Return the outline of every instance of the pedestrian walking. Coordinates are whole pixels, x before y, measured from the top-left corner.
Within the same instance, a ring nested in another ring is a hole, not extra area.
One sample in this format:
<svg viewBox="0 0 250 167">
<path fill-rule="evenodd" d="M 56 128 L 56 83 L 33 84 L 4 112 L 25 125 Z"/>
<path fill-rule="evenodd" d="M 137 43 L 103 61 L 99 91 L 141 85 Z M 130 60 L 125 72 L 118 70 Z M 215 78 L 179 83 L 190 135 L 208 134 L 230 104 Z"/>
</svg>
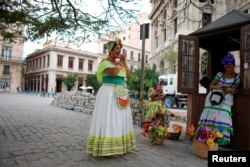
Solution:
<svg viewBox="0 0 250 167">
<path fill-rule="evenodd" d="M 53 98 L 54 96 L 54 90 L 55 89 L 51 88 L 51 92 L 50 93 Z M 49 93 L 48 96 L 49 98 Z"/>
<path fill-rule="evenodd" d="M 17 93 L 21 93 L 20 90 L 19 86 L 16 88 L 17 92 Z"/>
<path fill-rule="evenodd" d="M 44 88 L 42 88 L 41 96 L 45 97 L 46 93 Z"/>
</svg>

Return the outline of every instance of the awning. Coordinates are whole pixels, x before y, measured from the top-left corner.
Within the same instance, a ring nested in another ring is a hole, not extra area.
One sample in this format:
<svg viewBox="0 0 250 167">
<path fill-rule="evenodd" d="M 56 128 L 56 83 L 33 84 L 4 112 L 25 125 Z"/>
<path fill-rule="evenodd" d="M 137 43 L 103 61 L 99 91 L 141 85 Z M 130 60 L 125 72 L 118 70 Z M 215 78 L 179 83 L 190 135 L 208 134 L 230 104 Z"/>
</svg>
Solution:
<svg viewBox="0 0 250 167">
<path fill-rule="evenodd" d="M 245 25 L 250 23 L 250 14 L 245 13 L 238 10 L 232 10 L 232 11 L 228 13 L 220 18 L 214 21 L 209 24 L 194 32 L 188 35 L 198 35 L 211 32 L 223 30 L 229 28 L 231 28 L 235 26 Z"/>
</svg>

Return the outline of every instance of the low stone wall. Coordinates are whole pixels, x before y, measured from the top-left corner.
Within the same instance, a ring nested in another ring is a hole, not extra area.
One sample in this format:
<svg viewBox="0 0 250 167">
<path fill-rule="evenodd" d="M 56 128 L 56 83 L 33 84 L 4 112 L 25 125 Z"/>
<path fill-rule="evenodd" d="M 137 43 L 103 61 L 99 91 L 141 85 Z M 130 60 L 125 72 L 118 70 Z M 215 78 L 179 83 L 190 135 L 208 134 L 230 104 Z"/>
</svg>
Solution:
<svg viewBox="0 0 250 167">
<path fill-rule="evenodd" d="M 140 122 L 141 118 L 140 110 L 139 108 L 140 108 L 139 104 L 139 100 L 137 99 L 131 99 L 131 103 L 130 107 L 131 106 L 133 121 L 134 124 L 140 125 L 141 124 L 141 120 Z M 144 106 L 144 113 L 142 117 L 143 117 L 144 117 L 147 110 L 147 101 L 144 101 L 143 108 Z M 142 118 L 143 119 L 145 118 Z"/>
<path fill-rule="evenodd" d="M 83 112 L 88 114 L 92 114 L 94 107 L 96 97 L 92 94 L 87 92 L 80 91 L 72 92 L 67 91 L 56 95 L 56 96 L 52 102 L 52 106 L 53 105 L 63 108 L 76 111 Z"/>
<path fill-rule="evenodd" d="M 94 107 L 96 97 L 92 94 L 87 92 L 79 91 L 75 91 L 77 92 L 64 92 L 56 95 L 56 96 L 52 102 L 52 106 L 53 105 L 63 108 L 76 111 L 83 112 L 88 114 L 92 114 Z M 133 121 L 134 124 L 138 124 L 139 126 L 140 121 L 139 104 L 139 100 L 133 99 L 131 99 L 131 106 Z M 144 103 L 144 107 L 146 107 L 146 100 Z"/>
</svg>

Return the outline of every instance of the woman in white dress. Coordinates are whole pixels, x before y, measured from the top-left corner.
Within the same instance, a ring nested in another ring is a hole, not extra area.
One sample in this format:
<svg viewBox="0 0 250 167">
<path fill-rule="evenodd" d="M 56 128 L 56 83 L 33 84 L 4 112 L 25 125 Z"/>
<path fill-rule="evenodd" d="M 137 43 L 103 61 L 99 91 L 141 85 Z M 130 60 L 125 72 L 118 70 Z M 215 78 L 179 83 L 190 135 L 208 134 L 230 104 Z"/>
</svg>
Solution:
<svg viewBox="0 0 250 167">
<path fill-rule="evenodd" d="M 97 93 L 90 131 L 88 138 L 87 148 L 87 152 L 95 156 L 118 156 L 128 152 L 130 150 L 135 147 L 135 137 L 133 129 L 132 118 L 129 95 L 124 85 L 124 81 L 125 77 L 130 77 L 131 73 L 126 62 L 126 54 L 121 54 L 122 43 L 120 39 L 109 42 L 106 46 L 108 47 L 109 53 L 108 57 L 101 62 L 98 67 L 97 72 L 97 77 L 98 81 L 102 83 L 102 85 Z M 121 61 L 117 61 L 118 58 Z"/>
<path fill-rule="evenodd" d="M 202 113 L 198 124 L 199 126 L 198 131 L 200 128 L 204 128 L 209 132 L 215 130 L 219 131 L 223 136 L 223 137 L 218 139 L 219 144 L 222 145 L 226 145 L 230 144 L 230 136 L 233 135 L 233 131 L 232 116 L 231 108 L 233 104 L 233 95 L 237 92 L 240 81 L 240 77 L 238 73 L 237 75 L 234 70 L 235 66 L 235 60 L 233 54 L 229 54 L 224 57 L 223 58 L 221 63 L 224 66 L 225 72 L 219 72 L 217 73 L 209 87 L 211 91 L 207 95 L 205 103 L 205 107 Z M 222 92 L 223 97 L 220 103 L 219 104 L 215 104 L 211 103 L 211 95 L 214 90 Z M 197 139 L 201 141 L 202 141 L 202 134 L 201 137 Z"/>
</svg>

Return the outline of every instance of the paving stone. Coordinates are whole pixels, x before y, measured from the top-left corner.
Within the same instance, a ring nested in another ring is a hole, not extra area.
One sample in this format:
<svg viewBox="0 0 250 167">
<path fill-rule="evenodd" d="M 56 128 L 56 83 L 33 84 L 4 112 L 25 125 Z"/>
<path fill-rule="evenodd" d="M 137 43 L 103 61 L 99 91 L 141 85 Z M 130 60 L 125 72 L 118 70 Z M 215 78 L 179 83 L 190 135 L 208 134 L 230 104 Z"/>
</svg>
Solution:
<svg viewBox="0 0 250 167">
<path fill-rule="evenodd" d="M 16 160 L 17 166 L 20 167 L 26 167 L 30 166 L 28 162 L 24 160 Z"/>
<path fill-rule="evenodd" d="M 2 167 L 17 167 L 17 165 L 14 159 L 7 159 L 5 160 L 1 160 L 0 165 Z"/>
<path fill-rule="evenodd" d="M 146 138 L 140 135 L 141 128 L 136 125 L 134 127 L 136 135 L 137 147 L 129 153 L 118 158 L 97 157 L 93 157 L 86 153 L 86 141 L 89 131 L 91 120 L 91 115 L 83 112 L 72 111 L 70 112 L 64 109 L 51 105 L 53 98 L 44 98 L 39 96 L 10 94 L 1 94 L 0 99 L 0 166 L 23 167 L 38 166 L 49 167 L 80 167 L 84 166 L 93 167 L 101 166 L 106 167 L 114 166 L 123 167 L 147 167 L 151 166 L 164 167 L 177 167 L 181 166 L 186 167 L 203 167 L 207 166 L 207 160 L 195 156 L 192 149 L 191 142 L 182 137 L 180 141 L 165 141 L 163 145 L 150 145 Z"/>
<path fill-rule="evenodd" d="M 31 167 L 44 167 L 44 164 L 40 161 L 31 161 L 30 164 Z"/>
</svg>

